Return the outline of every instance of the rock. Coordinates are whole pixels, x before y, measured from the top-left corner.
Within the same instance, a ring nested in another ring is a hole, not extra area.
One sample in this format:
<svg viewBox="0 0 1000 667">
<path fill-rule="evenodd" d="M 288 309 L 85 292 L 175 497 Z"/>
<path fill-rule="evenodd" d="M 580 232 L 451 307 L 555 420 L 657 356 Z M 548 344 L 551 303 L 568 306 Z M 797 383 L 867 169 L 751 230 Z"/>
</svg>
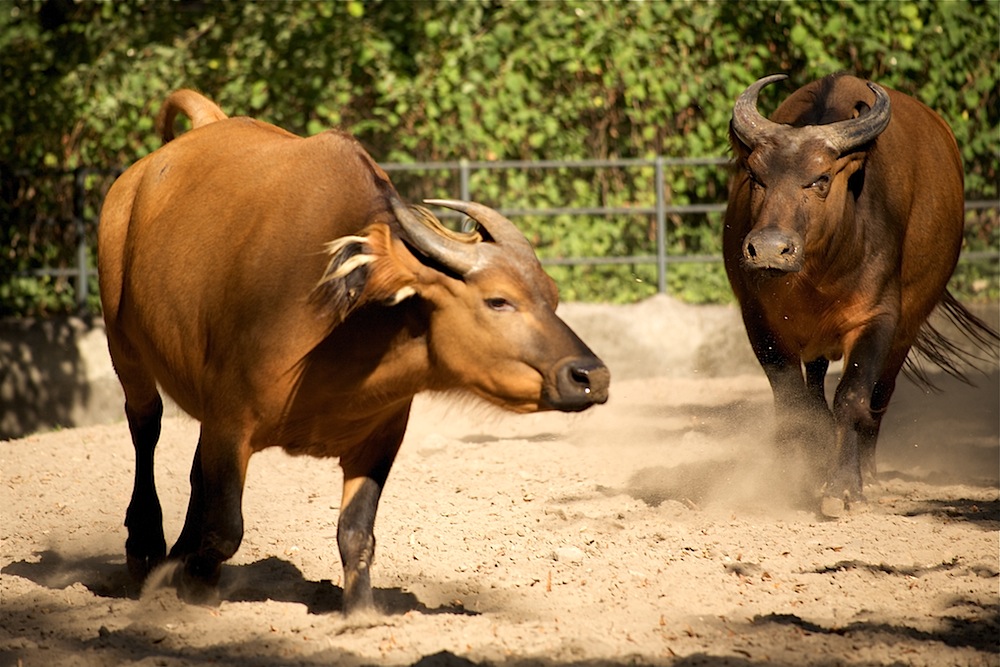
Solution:
<svg viewBox="0 0 1000 667">
<path fill-rule="evenodd" d="M 553 559 L 561 562 L 576 563 L 580 563 L 584 560 L 585 554 L 581 549 L 571 546 L 564 546 L 556 549 L 553 555 Z"/>
</svg>

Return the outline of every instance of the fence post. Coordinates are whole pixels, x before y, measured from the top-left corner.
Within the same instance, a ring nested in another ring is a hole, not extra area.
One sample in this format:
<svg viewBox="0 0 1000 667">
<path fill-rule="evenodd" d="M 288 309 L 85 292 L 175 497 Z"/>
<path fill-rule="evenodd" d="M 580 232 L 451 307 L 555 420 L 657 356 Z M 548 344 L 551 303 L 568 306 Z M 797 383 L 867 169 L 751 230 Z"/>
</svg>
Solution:
<svg viewBox="0 0 1000 667">
<path fill-rule="evenodd" d="M 85 180 L 86 172 L 84 168 L 78 167 L 74 172 L 74 183 L 73 212 L 77 238 L 77 264 L 76 297 L 77 307 L 81 314 L 85 311 L 88 294 L 88 249 L 84 217 L 85 203 Z"/>
<path fill-rule="evenodd" d="M 656 249 L 658 293 L 666 294 L 667 286 L 666 221 L 666 207 L 664 181 L 664 157 L 658 154 L 655 159 L 655 184 L 656 234 Z"/>
<path fill-rule="evenodd" d="M 463 201 L 470 201 L 470 185 L 469 181 L 470 175 L 470 168 L 469 161 L 463 157 L 459 162 L 460 180 L 460 199 Z"/>
</svg>

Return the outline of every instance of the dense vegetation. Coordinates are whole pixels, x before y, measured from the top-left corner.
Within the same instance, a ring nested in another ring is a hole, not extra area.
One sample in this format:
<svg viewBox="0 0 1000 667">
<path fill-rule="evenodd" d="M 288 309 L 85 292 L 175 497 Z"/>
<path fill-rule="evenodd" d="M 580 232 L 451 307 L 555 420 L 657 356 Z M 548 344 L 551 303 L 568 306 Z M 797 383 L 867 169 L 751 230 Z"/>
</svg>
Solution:
<svg viewBox="0 0 1000 667">
<path fill-rule="evenodd" d="M 355 133 L 380 162 L 450 160 L 716 157 L 728 155 L 726 131 L 733 100 L 746 85 L 766 73 L 789 72 L 792 81 L 768 89 L 761 102 L 767 112 L 798 84 L 843 69 L 915 95 L 941 113 L 953 128 L 964 153 L 969 200 L 998 197 L 998 81 L 1000 5 L 993 1 L 900 0 L 895 2 L 557 1 L 478 0 L 246 2 L 242 0 L 15 0 L 0 6 L 0 313 L 49 313 L 73 309 L 72 280 L 22 275 L 39 266 L 72 266 L 77 254 L 77 230 L 65 222 L 78 210 L 88 221 L 83 232 L 90 240 L 101 199 L 112 178 L 104 170 L 127 165 L 158 146 L 151 124 L 159 103 L 170 90 L 186 85 L 209 93 L 228 113 L 253 115 L 306 135 L 336 126 Z M 652 206 L 655 186 L 651 168 L 472 171 L 469 188 L 476 199 L 508 210 L 560 206 Z M 646 215 L 517 217 L 543 257 L 652 255 L 655 220 Z M 567 299 L 635 300 L 655 292 L 655 268 L 648 265 L 550 267 Z M 727 172 L 718 166 L 668 168 L 664 184 L 673 204 L 724 201 Z M 668 223 L 671 254 L 712 254 L 720 249 L 718 213 L 670 217 Z M 725 301 L 729 292 L 720 264 L 675 264 L 669 274 L 670 291 L 692 301 Z M 455 175 L 424 172 L 393 176 L 405 197 L 458 196 Z M 997 296 L 996 260 L 965 265 L 956 285 L 965 296 Z M 970 215 L 969 248 L 996 249 L 1000 240 L 996 211 Z M 73 197 L 74 169 L 102 169 L 75 173 L 86 195 Z"/>
</svg>

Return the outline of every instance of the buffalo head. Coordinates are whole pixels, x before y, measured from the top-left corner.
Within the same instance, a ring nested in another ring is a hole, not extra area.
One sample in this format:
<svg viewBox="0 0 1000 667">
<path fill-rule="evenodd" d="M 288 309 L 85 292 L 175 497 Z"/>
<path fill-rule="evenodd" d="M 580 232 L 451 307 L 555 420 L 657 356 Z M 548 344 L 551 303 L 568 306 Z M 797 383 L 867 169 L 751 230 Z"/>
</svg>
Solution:
<svg viewBox="0 0 1000 667">
<path fill-rule="evenodd" d="M 359 303 L 375 299 L 391 307 L 415 297 L 422 321 L 426 321 L 423 367 L 429 370 L 425 388 L 432 390 L 464 389 L 503 408 L 518 412 L 546 410 L 579 411 L 607 401 L 610 371 L 555 313 L 559 295 L 553 280 L 544 272 L 529 242 L 506 217 L 479 203 L 431 199 L 425 203 L 458 210 L 476 221 L 476 231 L 458 234 L 445 228 L 427 208 L 405 206 L 394 194 L 389 197 L 390 208 L 402 233 L 390 235 L 383 224 L 330 244 L 331 259 L 327 282 L 348 294 L 341 300 Z"/>
<path fill-rule="evenodd" d="M 756 108 L 759 91 L 766 85 L 787 78 L 782 73 L 760 79 L 742 93 L 735 104 L 731 124 L 731 140 L 736 151 L 738 165 L 746 171 L 745 183 L 749 190 L 751 228 L 742 241 L 742 262 L 745 269 L 795 273 L 803 268 L 808 248 L 818 253 L 829 244 L 858 191 L 851 178 L 863 167 L 868 147 L 889 124 L 891 113 L 889 97 L 885 90 L 873 83 L 866 84 L 876 97 L 872 106 L 861 100 L 851 101 L 852 118 L 830 122 L 822 118 L 796 120 L 796 125 L 772 121 L 763 117 Z"/>
<path fill-rule="evenodd" d="M 610 376 L 607 368 L 555 313 L 559 294 L 553 281 L 543 270 L 530 244 L 508 219 L 488 207 L 476 203 L 428 199 L 427 203 L 461 211 L 477 222 L 477 230 L 463 239 L 440 231 L 434 217 L 396 204 L 395 214 L 416 248 L 454 276 L 416 289 L 435 306 L 431 313 L 429 352 L 437 363 L 479 396 L 516 412 L 555 409 L 574 412 L 606 401 Z"/>
</svg>

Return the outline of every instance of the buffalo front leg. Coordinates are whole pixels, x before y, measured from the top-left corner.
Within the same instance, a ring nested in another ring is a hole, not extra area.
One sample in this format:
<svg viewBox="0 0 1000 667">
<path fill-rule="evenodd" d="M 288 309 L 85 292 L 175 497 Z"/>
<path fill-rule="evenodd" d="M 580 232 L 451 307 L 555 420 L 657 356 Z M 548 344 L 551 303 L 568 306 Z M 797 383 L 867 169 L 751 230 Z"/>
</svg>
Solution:
<svg viewBox="0 0 1000 667">
<path fill-rule="evenodd" d="M 892 336 L 892 328 L 877 320 L 860 334 L 845 359 L 844 373 L 834 398 L 833 411 L 836 427 L 836 438 L 832 468 L 829 473 L 823 505 L 824 514 L 836 516 L 844 504 L 864 501 L 862 470 L 865 465 L 874 466 L 874 449 L 881 419 L 892 389 L 884 385 L 877 391 L 877 382 L 885 368 Z"/>
<path fill-rule="evenodd" d="M 341 465 L 344 475 L 343 495 L 337 533 L 338 546 L 344 571 L 344 613 L 349 615 L 374 609 L 370 570 L 375 552 L 374 524 L 380 497 L 403 436 L 408 415 L 408 409 L 395 420 L 394 428 L 381 434 L 377 442 L 366 443 L 366 452 L 359 456 L 342 458 Z"/>
<path fill-rule="evenodd" d="M 774 400 L 776 428 L 775 439 L 779 455 L 787 467 L 799 456 L 805 456 L 808 471 L 815 470 L 814 458 L 828 449 L 833 437 L 832 428 L 832 418 L 823 393 L 823 381 L 829 362 L 824 358 L 806 363 L 806 377 L 803 378 L 801 362 L 798 356 L 785 348 L 773 333 L 759 325 L 751 326 L 752 319 L 747 324 L 747 330 L 753 350 L 767 377 L 772 389 Z M 814 488 L 813 480 L 806 480 L 805 487 Z"/>
<path fill-rule="evenodd" d="M 127 400 L 125 409 L 136 459 L 134 483 L 130 502 L 126 512 L 125 524 L 127 528 L 126 553 L 128 571 L 135 582 L 142 583 L 151 571 L 165 559 L 166 547 L 162 524 L 162 511 L 155 486 L 154 453 L 160 433 L 163 405 L 159 395 L 155 394 L 143 407 L 136 407 L 136 401 Z"/>
<path fill-rule="evenodd" d="M 170 553 L 170 559 L 180 561 L 182 567 L 175 579 L 179 597 L 193 603 L 207 603 L 215 600 L 222 562 L 235 555 L 243 536 L 242 496 L 250 450 L 240 439 L 216 438 L 208 434 L 203 426 L 191 471 L 191 495 L 183 529 Z"/>
</svg>

